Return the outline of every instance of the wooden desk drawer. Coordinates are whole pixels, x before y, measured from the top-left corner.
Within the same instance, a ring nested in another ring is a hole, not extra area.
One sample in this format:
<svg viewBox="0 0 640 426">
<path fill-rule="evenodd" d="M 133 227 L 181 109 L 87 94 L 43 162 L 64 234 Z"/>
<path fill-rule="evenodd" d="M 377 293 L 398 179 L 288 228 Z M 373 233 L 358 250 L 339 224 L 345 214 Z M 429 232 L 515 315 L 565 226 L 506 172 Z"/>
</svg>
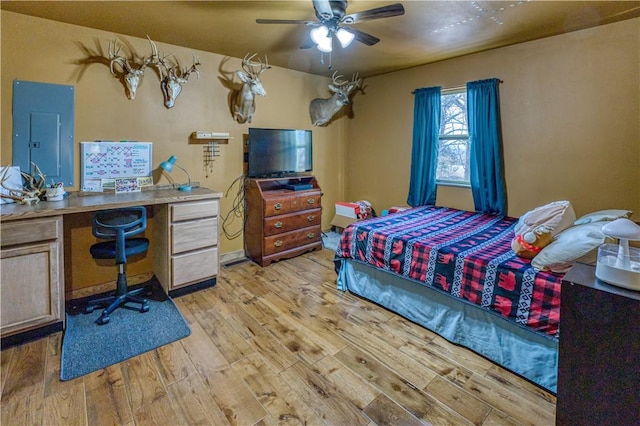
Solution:
<svg viewBox="0 0 640 426">
<path fill-rule="evenodd" d="M 217 218 L 212 218 L 193 221 L 176 223 L 171 225 L 172 245 L 172 254 L 184 252 L 210 246 L 217 245 L 218 241 L 217 229 Z"/>
<path fill-rule="evenodd" d="M 265 218 L 263 227 L 264 227 L 264 236 L 272 235 L 321 224 L 321 209 L 313 209 L 298 213 L 293 213 Z"/>
<path fill-rule="evenodd" d="M 321 226 L 314 226 L 312 227 L 304 228 L 299 230 L 275 235 L 264 238 L 264 256 L 294 248 L 295 248 L 321 240 Z"/>
<path fill-rule="evenodd" d="M 50 218 L 21 220 L 17 221 L 4 222 L 2 225 L 2 237 L 1 242 L 2 246 L 6 246 L 20 244 L 25 244 L 35 242 L 58 239 L 61 235 L 62 231 L 62 218 L 58 216 Z"/>
<path fill-rule="evenodd" d="M 218 271 L 218 247 L 213 247 L 208 249 L 195 251 L 172 257 L 172 261 L 173 287 L 204 280 L 217 275 Z"/>
<path fill-rule="evenodd" d="M 218 216 L 219 212 L 219 200 L 208 200 L 204 201 L 179 203 L 171 204 L 171 222 L 190 220 Z"/>
</svg>

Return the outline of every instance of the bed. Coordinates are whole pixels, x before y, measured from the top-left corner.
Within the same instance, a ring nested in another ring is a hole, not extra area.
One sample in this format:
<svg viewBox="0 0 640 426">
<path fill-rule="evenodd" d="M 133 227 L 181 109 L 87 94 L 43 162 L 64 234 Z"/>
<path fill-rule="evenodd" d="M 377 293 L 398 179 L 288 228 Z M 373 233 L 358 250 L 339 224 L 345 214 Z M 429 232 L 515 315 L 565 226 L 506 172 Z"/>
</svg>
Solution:
<svg viewBox="0 0 640 426">
<path fill-rule="evenodd" d="M 359 295 L 403 316 L 439 334 L 448 340 L 474 351 L 551 392 L 556 393 L 558 343 L 560 312 L 560 293 L 562 274 L 536 271 L 529 260 L 516 256 L 511 247 L 517 218 L 489 215 L 441 207 L 425 206 L 353 223 L 344 229 L 336 252 L 337 288 Z"/>
</svg>

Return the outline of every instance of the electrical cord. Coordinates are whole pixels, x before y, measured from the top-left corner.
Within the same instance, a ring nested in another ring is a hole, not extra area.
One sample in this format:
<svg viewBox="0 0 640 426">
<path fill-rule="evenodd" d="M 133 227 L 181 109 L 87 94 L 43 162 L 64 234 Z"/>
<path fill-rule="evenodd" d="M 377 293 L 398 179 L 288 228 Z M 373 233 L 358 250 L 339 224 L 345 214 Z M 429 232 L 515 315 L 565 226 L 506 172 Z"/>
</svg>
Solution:
<svg viewBox="0 0 640 426">
<path fill-rule="evenodd" d="M 244 193 L 244 185 L 246 181 L 246 176 L 241 175 L 231 183 L 225 194 L 225 198 L 227 197 L 235 184 L 238 183 L 238 190 L 234 197 L 231 210 L 222 218 L 222 230 L 227 239 L 231 240 L 239 237 L 243 233 L 245 220 L 244 211 L 244 200 L 245 202 Z M 236 218 L 240 219 L 242 221 L 242 225 L 238 231 L 230 232 L 228 229 L 233 223 Z"/>
</svg>

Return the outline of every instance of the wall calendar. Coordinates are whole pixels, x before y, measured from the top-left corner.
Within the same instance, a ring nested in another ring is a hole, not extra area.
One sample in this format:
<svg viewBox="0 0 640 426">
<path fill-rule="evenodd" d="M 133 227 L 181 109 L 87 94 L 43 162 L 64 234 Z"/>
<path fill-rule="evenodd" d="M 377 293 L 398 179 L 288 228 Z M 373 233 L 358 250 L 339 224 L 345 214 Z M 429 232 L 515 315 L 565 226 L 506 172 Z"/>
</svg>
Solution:
<svg viewBox="0 0 640 426">
<path fill-rule="evenodd" d="M 109 141 L 100 141 L 96 142 L 81 142 L 81 191 L 90 192 L 102 192 L 106 190 L 114 190 L 118 192 L 126 192 L 139 191 L 141 187 L 150 184 L 152 172 L 152 142 L 145 142 L 123 141 L 119 142 Z M 136 184 L 132 184 L 135 180 Z"/>
</svg>

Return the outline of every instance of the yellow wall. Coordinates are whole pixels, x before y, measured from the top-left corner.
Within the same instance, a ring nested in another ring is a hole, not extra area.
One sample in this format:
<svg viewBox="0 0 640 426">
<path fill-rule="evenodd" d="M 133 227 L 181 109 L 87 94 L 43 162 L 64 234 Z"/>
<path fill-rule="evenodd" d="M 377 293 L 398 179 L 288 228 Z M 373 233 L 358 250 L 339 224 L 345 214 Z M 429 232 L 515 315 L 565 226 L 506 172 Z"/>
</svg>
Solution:
<svg viewBox="0 0 640 426">
<path fill-rule="evenodd" d="M 76 89 L 76 156 L 75 177 L 79 181 L 79 141 L 101 139 L 134 139 L 154 142 L 154 161 L 156 165 L 174 153 L 200 184 L 224 192 L 242 172 L 242 139 L 249 126 L 314 129 L 314 171 L 324 191 L 323 229 L 329 229 L 335 201 L 368 199 L 377 211 L 406 202 L 410 164 L 413 98 L 412 89 L 437 85 L 447 88 L 483 78 L 498 77 L 504 81 L 500 88 L 509 215 L 517 216 L 547 201 L 570 199 L 578 215 L 603 208 L 627 208 L 635 211 L 634 219 L 640 220 L 640 18 L 409 69 L 365 79 L 366 91 L 355 95 L 353 107 L 354 119 L 343 116 L 325 128 L 312 127 L 307 113 L 310 99 L 328 96 L 326 78 L 275 67 L 261 74 L 268 96 L 258 99 L 254 123 L 241 125 L 232 119 L 227 102 L 229 91 L 222 82 L 222 70 L 231 73 L 240 68 L 240 59 L 159 43 L 160 52 L 174 54 L 187 65 L 195 52 L 202 63 L 199 80 L 191 76 L 173 109 L 164 108 L 157 76 L 148 71 L 134 101 L 126 100 L 124 89 L 103 64 L 78 65 L 86 55 L 84 48 L 105 53 L 109 40 L 116 38 L 131 45 L 139 55 L 148 54 L 149 46 L 146 40 L 2 11 L 1 164 L 8 164 L 11 160 L 11 86 L 14 79 L 74 85 Z M 188 135 L 195 130 L 227 131 L 234 139 L 224 146 L 208 177 L 203 168 L 201 146 L 188 144 Z M 439 187 L 438 204 L 473 210 L 469 189 Z M 221 236 L 221 254 L 243 249 L 242 239 L 229 240 Z M 222 201 L 223 216 L 231 209 L 237 186 Z M 238 220 L 228 227 L 232 232 L 241 226 Z M 158 183 L 168 183 L 164 177 Z"/>
<path fill-rule="evenodd" d="M 334 202 L 343 199 L 343 170 L 347 116 L 324 128 L 313 127 L 308 116 L 308 103 L 315 97 L 328 97 L 326 78 L 276 67 L 262 73 L 261 77 L 268 96 L 258 99 L 253 123 L 240 125 L 232 119 L 227 102 L 230 91 L 221 80 L 230 77 L 240 67 L 241 59 L 160 43 L 156 43 L 162 54 L 174 54 L 184 66 L 190 66 L 193 53 L 198 56 L 201 63 L 199 80 L 192 74 L 172 109 L 165 109 L 158 76 L 152 70 L 148 70 L 134 100 L 128 100 L 120 82 L 110 74 L 108 65 L 99 63 L 81 64 L 88 56 L 87 51 L 107 53 L 109 40 L 118 39 L 121 44 L 129 44 L 138 55 L 149 55 L 150 48 L 147 40 L 1 11 L 2 53 L 1 101 L 2 117 L 0 161 L 4 165 L 11 163 L 12 151 L 11 127 L 12 83 L 14 79 L 75 86 L 75 187 L 66 190 L 77 190 L 79 182 L 79 142 L 99 139 L 114 140 L 130 139 L 153 142 L 153 162 L 155 168 L 172 154 L 178 155 L 178 162 L 190 172 L 193 180 L 206 187 L 226 193 L 233 181 L 243 173 L 243 136 L 250 127 L 296 128 L 313 130 L 314 172 L 324 192 L 322 229 L 330 228 Z M 228 145 L 221 145 L 219 158 L 215 160 L 212 173 L 204 173 L 201 145 L 188 144 L 190 134 L 197 130 L 228 132 L 233 139 Z M 221 235 L 220 254 L 243 250 L 243 238 L 230 240 Z M 231 208 L 238 189 L 237 184 L 222 201 L 221 212 L 224 216 Z M 228 228 L 231 233 L 242 227 L 241 220 L 236 219 Z M 171 178 L 181 182 L 185 180 L 179 169 L 171 173 Z M 162 176 L 157 184 L 168 184 L 170 180 Z"/>
<path fill-rule="evenodd" d="M 454 87 L 470 81 L 495 77 L 504 81 L 500 86 L 505 167 L 509 215 L 516 216 L 547 202 L 564 199 L 571 201 L 578 215 L 601 209 L 622 208 L 633 210 L 635 220 L 640 220 L 640 18 L 618 23 L 498 49 L 375 77 L 365 80 L 366 93 L 357 97 L 354 105 L 355 115 L 348 128 L 346 195 L 350 200 L 369 199 L 378 212 L 393 205 L 405 205 L 410 172 L 413 102 L 412 89 L 431 86 Z M 469 189 L 439 187 L 437 204 L 473 210 L 473 201 Z"/>
</svg>

